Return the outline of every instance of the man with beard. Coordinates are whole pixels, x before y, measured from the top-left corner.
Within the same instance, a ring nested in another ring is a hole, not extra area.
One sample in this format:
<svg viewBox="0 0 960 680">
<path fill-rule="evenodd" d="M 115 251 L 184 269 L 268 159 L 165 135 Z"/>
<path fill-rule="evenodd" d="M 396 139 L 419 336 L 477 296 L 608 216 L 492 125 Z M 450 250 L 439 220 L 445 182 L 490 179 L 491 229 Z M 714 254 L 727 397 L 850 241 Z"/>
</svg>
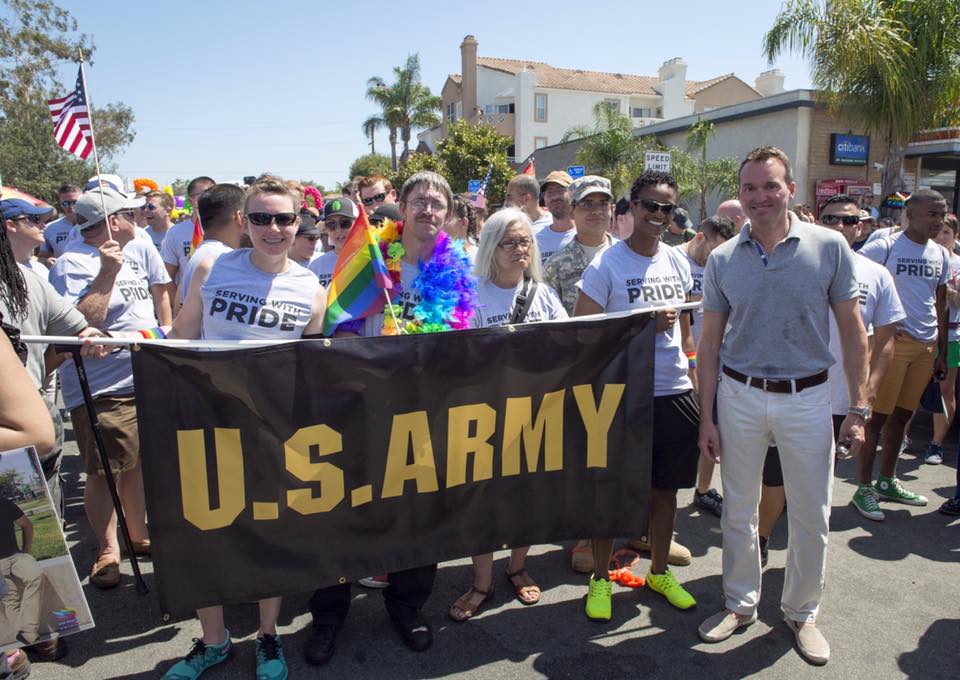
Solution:
<svg viewBox="0 0 960 680">
<path fill-rule="evenodd" d="M 540 188 L 546 206 L 552 215 L 553 221 L 551 225 L 540 230 L 536 236 L 541 257 L 541 263 L 545 263 L 552 255 L 574 239 L 576 233 L 572 207 L 568 190 L 573 180 L 565 171 L 554 171 L 549 174 Z"/>
</svg>

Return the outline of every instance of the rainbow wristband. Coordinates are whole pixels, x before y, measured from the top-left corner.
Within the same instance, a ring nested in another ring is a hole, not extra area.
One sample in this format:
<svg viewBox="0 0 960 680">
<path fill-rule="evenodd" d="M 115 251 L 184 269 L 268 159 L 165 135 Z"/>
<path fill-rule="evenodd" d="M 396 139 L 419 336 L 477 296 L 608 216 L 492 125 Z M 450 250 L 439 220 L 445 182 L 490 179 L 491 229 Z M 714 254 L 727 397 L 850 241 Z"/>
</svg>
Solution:
<svg viewBox="0 0 960 680">
<path fill-rule="evenodd" d="M 690 369 L 696 368 L 697 362 L 697 352 L 684 352 L 688 360 L 689 366 Z"/>
<path fill-rule="evenodd" d="M 138 332 L 143 338 L 148 339 L 155 340 L 162 339 L 166 339 L 166 334 L 159 326 L 154 328 L 139 330 Z"/>
</svg>

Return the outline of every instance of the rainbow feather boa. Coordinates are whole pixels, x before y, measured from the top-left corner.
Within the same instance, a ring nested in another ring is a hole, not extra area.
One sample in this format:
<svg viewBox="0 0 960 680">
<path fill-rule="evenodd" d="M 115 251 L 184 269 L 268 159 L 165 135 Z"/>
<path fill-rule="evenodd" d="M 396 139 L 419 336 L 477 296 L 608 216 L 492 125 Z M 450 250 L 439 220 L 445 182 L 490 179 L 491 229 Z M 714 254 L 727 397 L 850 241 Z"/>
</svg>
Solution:
<svg viewBox="0 0 960 680">
<path fill-rule="evenodd" d="M 468 329 L 477 307 L 476 280 L 472 273 L 472 266 L 466 253 L 463 242 L 449 237 L 446 233 L 441 231 L 438 235 L 433 255 L 428 262 L 418 261 L 420 271 L 413 285 L 420 292 L 421 300 L 413 309 L 414 320 L 405 323 L 400 319 L 401 305 L 392 305 L 393 315 L 390 309 L 384 309 L 384 335 L 429 333 Z M 401 260 L 405 252 L 401 240 L 403 224 L 387 220 L 377 232 L 379 246 L 394 285 L 393 289 L 396 295 L 401 292 Z M 394 316 L 400 324 L 399 329 L 394 322 Z"/>
</svg>

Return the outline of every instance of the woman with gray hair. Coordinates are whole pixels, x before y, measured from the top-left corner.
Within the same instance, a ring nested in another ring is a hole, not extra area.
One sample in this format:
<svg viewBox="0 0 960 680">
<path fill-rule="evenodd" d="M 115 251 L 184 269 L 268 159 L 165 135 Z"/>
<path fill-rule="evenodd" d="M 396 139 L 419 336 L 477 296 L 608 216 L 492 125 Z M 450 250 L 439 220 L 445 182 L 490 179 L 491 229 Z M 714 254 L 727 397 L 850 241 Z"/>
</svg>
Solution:
<svg viewBox="0 0 960 680">
<path fill-rule="evenodd" d="M 475 327 L 494 327 L 503 325 L 568 318 L 567 314 L 557 294 L 543 282 L 538 249 L 529 218 L 518 209 L 509 208 L 498 211 L 488 219 L 481 234 L 475 268 L 479 283 L 477 289 L 479 308 L 473 322 Z M 474 578 L 472 587 L 451 605 L 449 612 L 450 619 L 461 622 L 470 619 L 493 595 L 492 579 L 493 554 L 473 556 Z M 529 546 L 512 548 L 506 570 L 506 577 L 518 601 L 526 606 L 539 602 L 541 590 L 525 570 L 525 560 Z"/>
</svg>

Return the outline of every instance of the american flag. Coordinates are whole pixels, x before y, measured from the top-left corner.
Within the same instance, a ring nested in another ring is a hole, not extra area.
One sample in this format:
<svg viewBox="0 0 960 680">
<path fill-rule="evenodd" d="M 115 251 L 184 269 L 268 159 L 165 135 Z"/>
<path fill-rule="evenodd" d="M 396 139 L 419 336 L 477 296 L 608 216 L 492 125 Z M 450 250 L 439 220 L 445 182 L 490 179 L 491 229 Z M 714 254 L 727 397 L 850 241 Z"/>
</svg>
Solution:
<svg viewBox="0 0 960 680">
<path fill-rule="evenodd" d="M 491 164 L 484 178 L 481 183 L 476 196 L 473 202 L 473 205 L 481 209 L 486 209 L 486 193 L 488 185 L 492 175 L 493 165 Z"/>
<path fill-rule="evenodd" d="M 92 134 L 87 106 L 87 98 L 84 90 L 81 70 L 78 74 L 75 90 L 65 97 L 47 100 L 53 123 L 55 140 L 60 147 L 82 159 L 86 159 L 92 150 Z"/>
</svg>

